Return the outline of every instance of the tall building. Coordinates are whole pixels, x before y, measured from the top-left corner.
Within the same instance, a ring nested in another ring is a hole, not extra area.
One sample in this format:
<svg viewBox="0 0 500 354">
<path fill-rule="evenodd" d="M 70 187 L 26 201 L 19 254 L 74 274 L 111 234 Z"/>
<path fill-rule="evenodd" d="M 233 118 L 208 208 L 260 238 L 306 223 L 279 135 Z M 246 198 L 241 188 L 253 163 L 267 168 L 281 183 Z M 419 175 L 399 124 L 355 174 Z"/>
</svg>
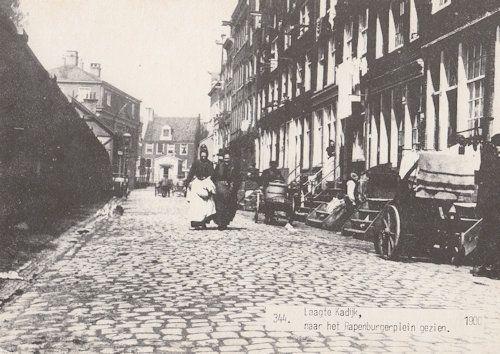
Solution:
<svg viewBox="0 0 500 354">
<path fill-rule="evenodd" d="M 141 101 L 126 93 L 101 78 L 101 64 L 91 62 L 89 71 L 84 70 L 77 51 L 68 51 L 64 57 L 64 65 L 48 71 L 51 76 L 55 77 L 60 88 L 70 101 L 75 100 L 84 105 L 87 109 L 98 117 L 99 121 L 112 131 L 114 135 L 114 143 L 111 161 L 115 175 L 128 175 L 131 187 L 135 181 L 136 165 L 138 154 L 138 144 L 141 130 L 140 113 L 140 105 Z"/>
<path fill-rule="evenodd" d="M 227 59 L 233 75 L 230 106 L 231 114 L 231 143 L 251 155 L 260 171 L 267 168 L 271 160 L 277 160 L 290 181 L 304 175 L 330 179 L 344 179 L 353 171 L 359 172 L 380 165 L 398 168 L 406 151 L 443 150 L 456 147 L 457 134 L 490 136 L 500 132 L 500 75 L 496 75 L 500 62 L 500 4 L 493 0 L 474 2 L 463 0 L 301 0 L 243 1 L 238 2 L 231 20 L 231 48 Z M 253 140 L 253 149 L 248 149 L 248 142 Z"/>
<path fill-rule="evenodd" d="M 228 51 L 228 62 L 230 66 L 223 69 L 226 74 L 230 73 L 230 82 L 224 95 L 230 94 L 230 112 L 223 109 L 223 115 L 228 113 L 230 118 L 229 127 L 229 146 L 234 155 L 238 156 L 243 166 L 253 163 L 255 158 L 254 136 L 251 132 L 255 129 L 256 107 L 256 58 L 257 38 L 254 33 L 258 26 L 259 20 L 255 13 L 259 11 L 260 0 L 239 0 L 237 5 L 231 17 L 231 40 L 223 45 Z"/>
</svg>

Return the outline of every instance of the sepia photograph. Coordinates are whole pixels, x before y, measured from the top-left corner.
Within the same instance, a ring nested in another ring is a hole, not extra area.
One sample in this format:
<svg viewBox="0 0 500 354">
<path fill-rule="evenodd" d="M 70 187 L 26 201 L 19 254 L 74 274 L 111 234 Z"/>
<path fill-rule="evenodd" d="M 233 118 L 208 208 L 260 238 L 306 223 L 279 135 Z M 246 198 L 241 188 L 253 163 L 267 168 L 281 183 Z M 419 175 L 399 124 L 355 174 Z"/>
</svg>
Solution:
<svg viewBox="0 0 500 354">
<path fill-rule="evenodd" d="M 499 353 L 500 337 L 500 0 L 0 0 L 0 353 Z"/>
</svg>

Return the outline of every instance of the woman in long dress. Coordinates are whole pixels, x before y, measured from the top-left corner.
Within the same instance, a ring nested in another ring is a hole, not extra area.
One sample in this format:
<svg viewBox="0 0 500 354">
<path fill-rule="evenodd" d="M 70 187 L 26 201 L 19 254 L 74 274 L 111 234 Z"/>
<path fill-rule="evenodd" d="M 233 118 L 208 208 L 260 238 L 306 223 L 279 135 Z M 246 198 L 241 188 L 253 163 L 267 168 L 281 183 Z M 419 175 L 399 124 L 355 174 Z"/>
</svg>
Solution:
<svg viewBox="0 0 500 354">
<path fill-rule="evenodd" d="M 197 229 L 205 228 L 207 223 L 213 218 L 216 211 L 214 202 L 215 186 L 210 177 L 212 176 L 214 171 L 212 162 L 208 161 L 208 148 L 203 144 L 200 148 L 200 158 L 193 163 L 186 179 L 186 185 L 189 190 L 187 197 L 187 199 L 190 204 L 190 214 L 191 226 Z"/>
</svg>

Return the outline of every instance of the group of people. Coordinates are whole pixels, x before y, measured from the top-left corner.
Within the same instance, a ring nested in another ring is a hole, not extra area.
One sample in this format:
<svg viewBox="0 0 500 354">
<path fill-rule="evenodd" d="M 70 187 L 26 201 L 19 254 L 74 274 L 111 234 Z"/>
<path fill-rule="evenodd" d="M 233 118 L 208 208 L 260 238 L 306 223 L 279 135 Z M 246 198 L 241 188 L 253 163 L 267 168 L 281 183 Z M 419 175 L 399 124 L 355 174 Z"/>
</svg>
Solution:
<svg viewBox="0 0 500 354">
<path fill-rule="evenodd" d="M 158 185 L 159 190 L 163 198 L 164 197 L 170 197 L 173 186 L 173 180 L 166 177 L 165 177 L 161 179 Z"/>
<path fill-rule="evenodd" d="M 187 189 L 187 199 L 190 204 L 191 210 L 191 226 L 196 229 L 205 229 L 208 223 L 214 221 L 218 226 L 218 230 L 225 230 L 234 218 L 237 210 L 237 194 L 241 181 L 239 169 L 231 160 L 229 152 L 220 150 L 218 154 L 219 160 L 215 166 L 208 158 L 208 150 L 206 145 L 201 145 L 199 158 L 192 165 L 185 182 Z"/>
</svg>

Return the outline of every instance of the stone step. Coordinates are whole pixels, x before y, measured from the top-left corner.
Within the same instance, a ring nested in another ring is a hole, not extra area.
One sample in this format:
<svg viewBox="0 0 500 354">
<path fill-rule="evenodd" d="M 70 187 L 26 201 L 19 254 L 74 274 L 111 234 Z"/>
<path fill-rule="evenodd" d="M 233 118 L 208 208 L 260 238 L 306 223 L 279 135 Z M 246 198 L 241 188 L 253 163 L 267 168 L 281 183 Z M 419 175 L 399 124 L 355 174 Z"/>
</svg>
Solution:
<svg viewBox="0 0 500 354">
<path fill-rule="evenodd" d="M 323 227 L 322 226 L 323 220 L 318 219 L 314 218 L 308 218 L 307 217 L 306 222 L 307 225 L 319 228 Z"/>
</svg>

